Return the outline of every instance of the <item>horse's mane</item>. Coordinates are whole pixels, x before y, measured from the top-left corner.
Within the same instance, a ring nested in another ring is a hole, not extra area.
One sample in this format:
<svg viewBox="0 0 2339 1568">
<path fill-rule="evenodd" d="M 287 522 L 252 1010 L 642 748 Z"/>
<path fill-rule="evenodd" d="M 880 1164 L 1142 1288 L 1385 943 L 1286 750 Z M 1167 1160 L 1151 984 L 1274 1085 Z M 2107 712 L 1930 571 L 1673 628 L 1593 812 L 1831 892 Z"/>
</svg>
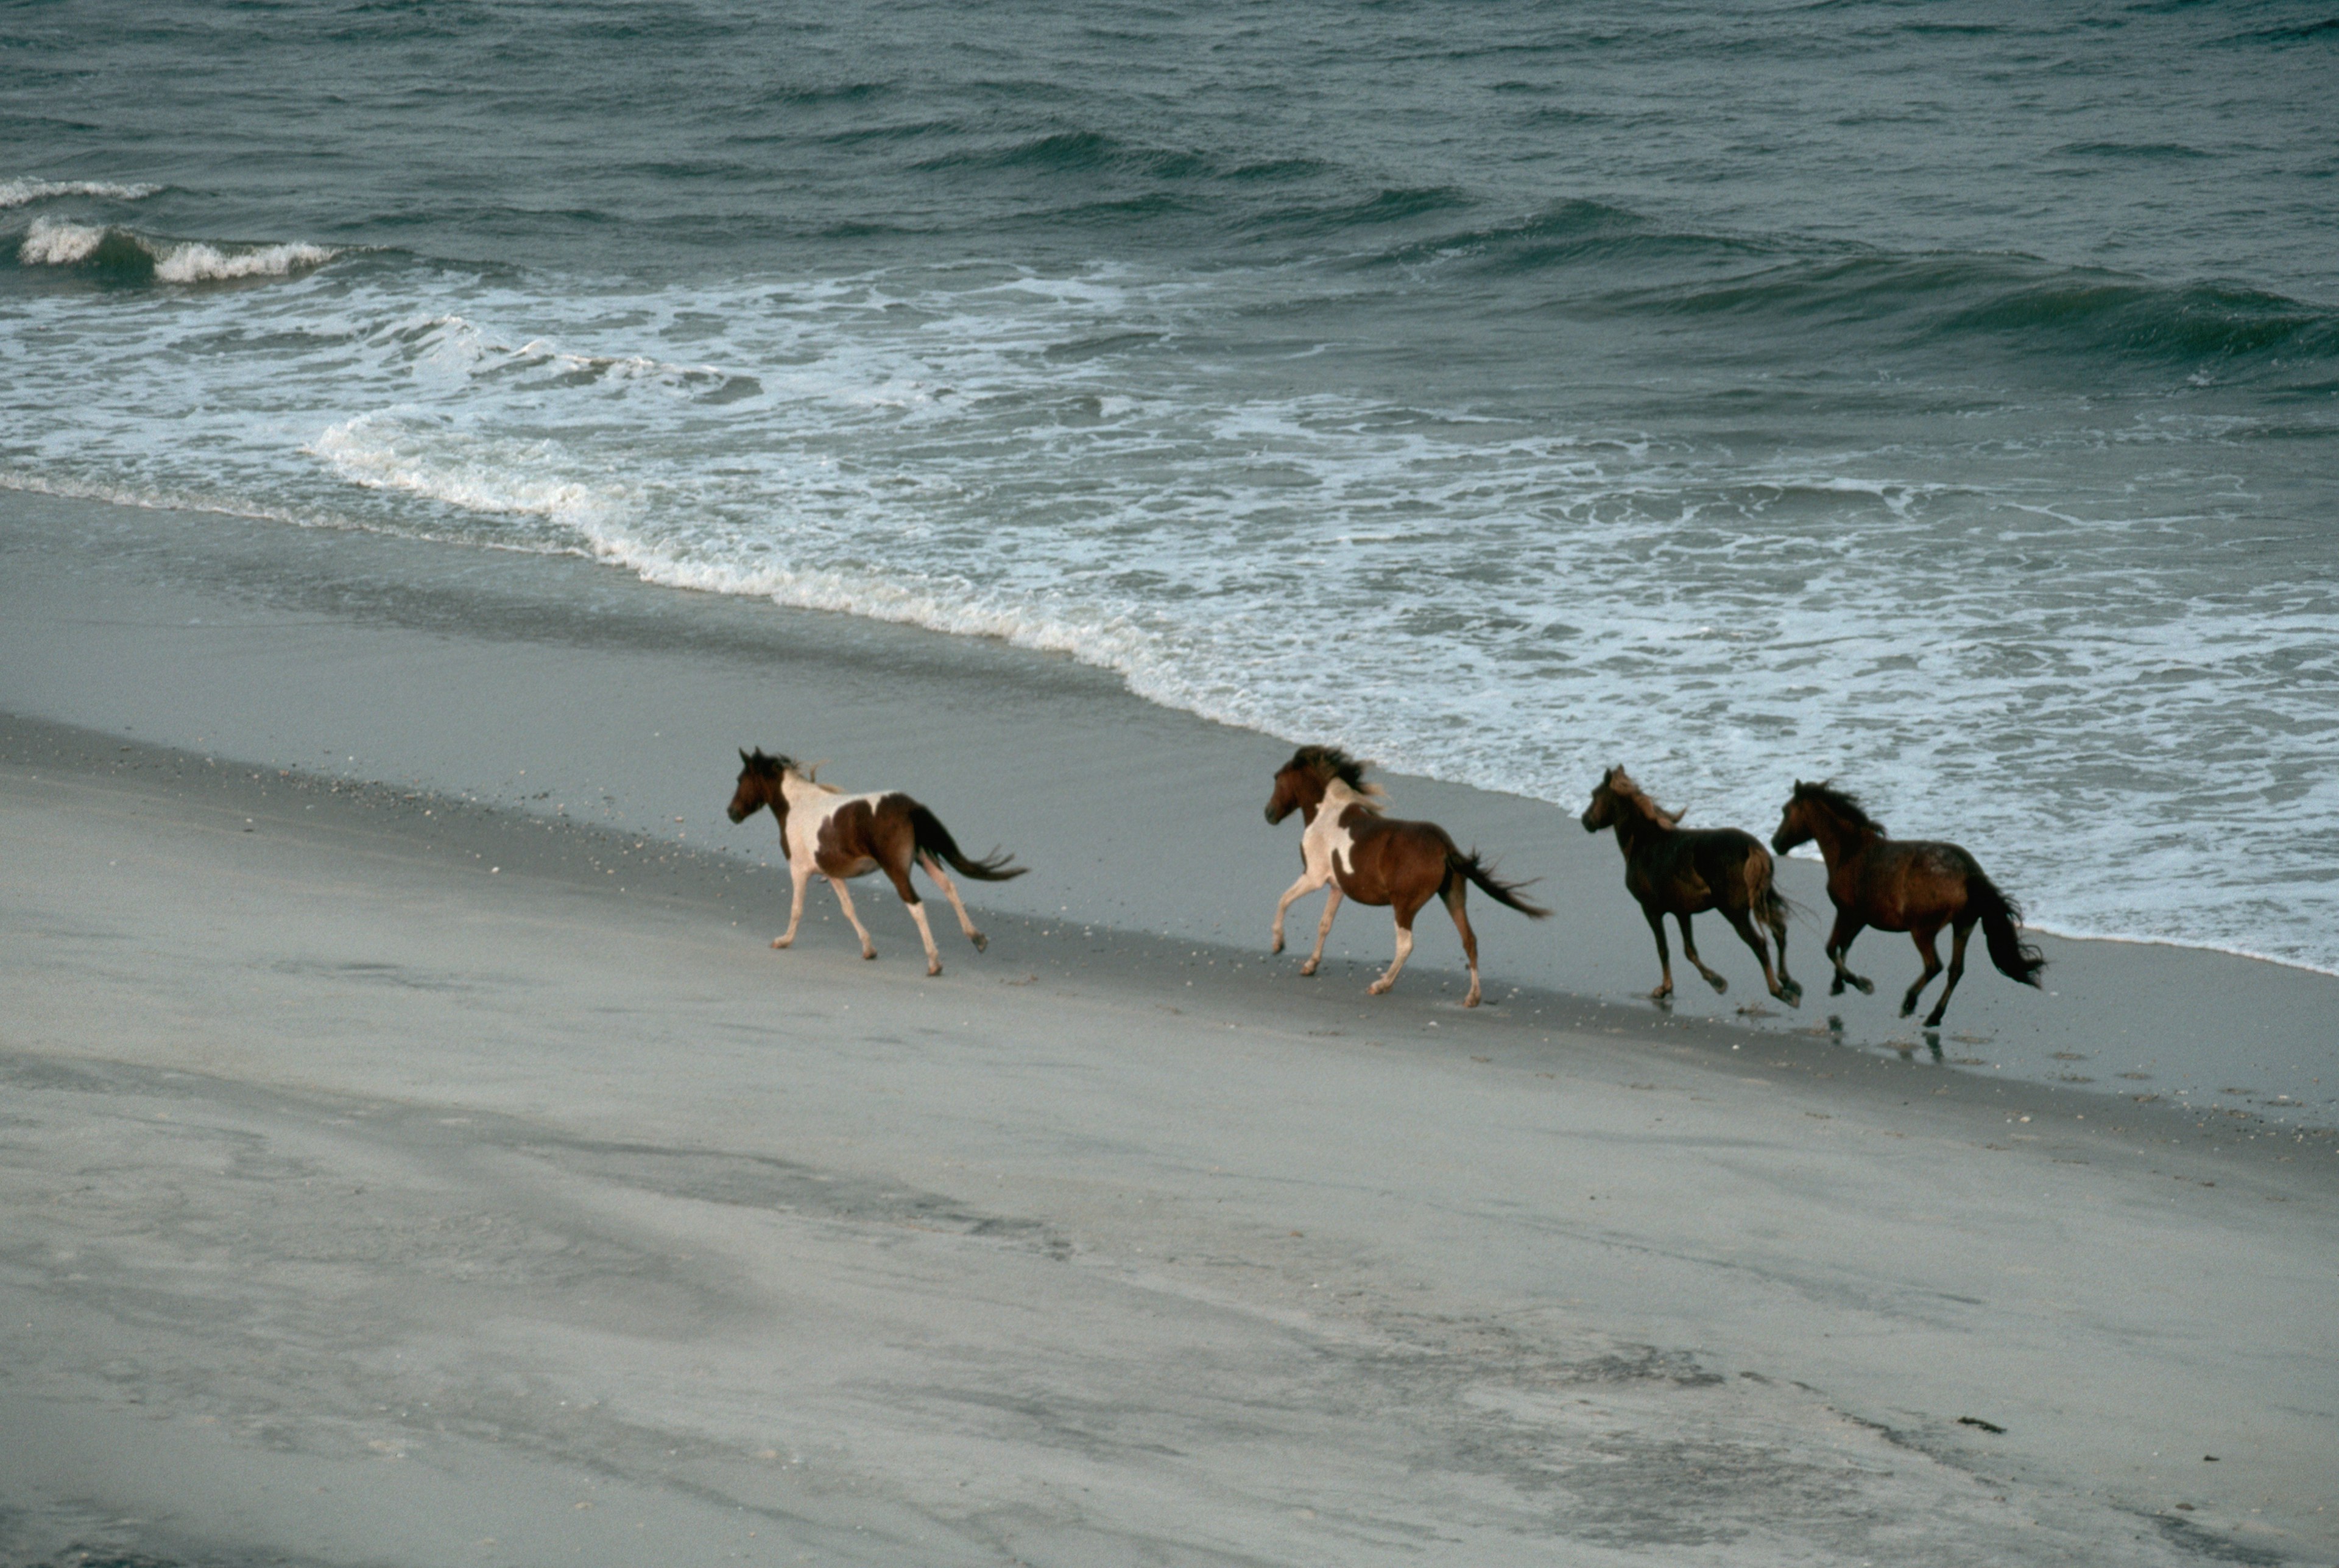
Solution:
<svg viewBox="0 0 2339 1568">
<path fill-rule="evenodd" d="M 1296 751 L 1288 765 L 1303 769 L 1326 785 L 1337 779 L 1370 801 L 1378 801 L 1387 793 L 1377 784 L 1367 781 L 1363 774 L 1371 763 L 1353 758 L 1338 746 L 1306 745 Z"/>
<path fill-rule="evenodd" d="M 1611 771 L 1605 782 L 1612 793 L 1636 807 L 1649 821 L 1665 829 L 1672 829 L 1677 825 L 1684 814 L 1680 812 L 1669 812 L 1659 806 L 1620 765 Z"/>
<path fill-rule="evenodd" d="M 1829 781 L 1806 782 L 1797 781 L 1794 790 L 1794 799 L 1816 801 L 1853 827 L 1870 829 L 1880 835 L 1885 834 L 1884 825 L 1872 818 L 1856 797 L 1836 787 Z"/>
<path fill-rule="evenodd" d="M 837 785 L 820 784 L 816 777 L 817 769 L 825 764 L 825 760 L 805 764 L 784 754 L 767 755 L 758 747 L 751 754 L 743 754 L 747 773 L 759 778 L 777 778 L 788 771 L 794 771 L 823 792 L 834 794 L 842 793 Z"/>
</svg>

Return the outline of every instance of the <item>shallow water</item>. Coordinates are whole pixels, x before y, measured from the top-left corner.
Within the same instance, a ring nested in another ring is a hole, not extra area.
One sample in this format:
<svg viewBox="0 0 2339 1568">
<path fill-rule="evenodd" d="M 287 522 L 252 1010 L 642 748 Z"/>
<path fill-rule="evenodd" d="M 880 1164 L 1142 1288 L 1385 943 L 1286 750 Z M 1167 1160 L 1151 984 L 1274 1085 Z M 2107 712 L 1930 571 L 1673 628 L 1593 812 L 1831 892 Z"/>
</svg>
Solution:
<svg viewBox="0 0 2339 1568">
<path fill-rule="evenodd" d="M 1152 6 L 1049 15 L 870 4 L 776 27 L 743 7 L 452 5 L 224 14 L 184 5 L 18 21 L 0 109 L 0 348 L 8 360 L 0 484 L 605 559 L 659 582 L 1012 639 L 1112 667 L 1151 700 L 1296 738 L 1337 738 L 1393 764 L 1574 804 L 1615 760 L 1697 821 L 1769 828 L 1793 778 L 1834 775 L 1902 834 L 1961 840 L 2052 929 L 2204 942 L 2339 969 L 2339 301 L 2327 93 L 2339 29 L 2298 5 L 2058 7 L 2011 23 L 1998 9 L 1847 4 L 1769 8 L 1361 8 L 1318 15 Z"/>
</svg>

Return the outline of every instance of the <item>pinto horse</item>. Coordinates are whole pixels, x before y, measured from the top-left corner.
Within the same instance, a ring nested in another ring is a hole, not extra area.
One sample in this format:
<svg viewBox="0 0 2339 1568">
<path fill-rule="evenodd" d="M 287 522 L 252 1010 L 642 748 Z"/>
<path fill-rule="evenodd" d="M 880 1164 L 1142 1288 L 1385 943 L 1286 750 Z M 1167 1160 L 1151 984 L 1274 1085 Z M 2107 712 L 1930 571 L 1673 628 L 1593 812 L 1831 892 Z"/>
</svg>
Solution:
<svg viewBox="0 0 2339 1568">
<path fill-rule="evenodd" d="M 727 814 L 735 824 L 767 806 L 778 822 L 794 887 L 787 931 L 771 943 L 777 950 L 794 942 L 803 916 L 807 885 L 815 871 L 828 879 L 862 945 L 864 961 L 877 956 L 869 933 L 858 919 L 844 881 L 883 869 L 917 924 L 926 954 L 929 977 L 942 973 L 942 961 L 922 902 L 909 877 L 913 862 L 943 888 L 963 932 L 978 952 L 987 949 L 987 939 L 972 922 L 952 881 L 942 868 L 943 859 L 970 879 L 992 882 L 1009 881 L 1027 871 L 999 853 L 981 861 L 967 858 L 932 811 L 898 791 L 853 795 L 815 781 L 817 764 L 805 766 L 784 755 L 767 756 L 760 749 L 739 753 L 744 764 Z"/>
<path fill-rule="evenodd" d="M 1974 923 L 1981 924 L 1991 960 L 2002 974 L 2038 988 L 2045 959 L 2017 934 L 2021 910 L 1992 883 L 1971 855 L 1959 845 L 1940 842 L 1892 841 L 1852 796 L 1823 783 L 1797 782 L 1771 843 L 1781 854 L 1801 843 L 1816 839 L 1828 867 L 1828 893 L 1838 913 L 1826 950 L 1835 971 L 1831 994 L 1841 994 L 1848 982 L 1870 994 L 1874 984 L 1847 968 L 1848 949 L 1863 927 L 1911 933 L 1925 967 L 1903 997 L 1900 1016 L 1911 1014 L 1924 988 L 1943 968 L 1936 951 L 1936 936 L 1945 925 L 1953 931 L 1952 949 L 1943 991 L 1923 1024 L 1938 1028 L 1963 971 L 1966 944 Z"/>
<path fill-rule="evenodd" d="M 1283 952 L 1285 913 L 1295 900 L 1330 883 L 1314 950 L 1299 971 L 1304 977 L 1316 973 L 1337 909 L 1344 896 L 1369 905 L 1393 907 L 1396 927 L 1395 957 L 1387 971 L 1367 987 L 1370 995 L 1391 990 L 1413 950 L 1413 920 L 1433 896 L 1443 899 L 1456 926 L 1468 963 L 1470 984 L 1464 1006 L 1475 1008 L 1481 1001 L 1476 944 L 1466 911 L 1467 883 L 1474 883 L 1497 902 L 1538 920 L 1551 912 L 1518 896 L 1523 885 L 1497 880 L 1475 850 L 1466 855 L 1442 829 L 1432 823 L 1387 819 L 1382 814 L 1384 791 L 1362 777 L 1367 766 L 1336 747 L 1302 746 L 1275 776 L 1275 790 L 1264 812 L 1268 824 L 1278 824 L 1295 809 L 1303 814 L 1303 873 L 1280 898 L 1274 919 L 1272 952 Z"/>
<path fill-rule="evenodd" d="M 1759 959 L 1770 993 L 1791 1006 L 1801 1005 L 1801 987 L 1786 973 L 1787 901 L 1774 889 L 1772 857 L 1752 835 L 1733 828 L 1684 830 L 1678 827 L 1681 814 L 1665 812 L 1619 766 L 1609 769 L 1580 820 L 1587 833 L 1613 828 L 1626 863 L 1625 885 L 1640 903 L 1656 942 L 1663 982 L 1650 996 L 1662 1001 L 1673 995 L 1673 982 L 1663 919 L 1670 912 L 1677 921 L 1686 957 L 1718 993 L 1728 990 L 1726 977 L 1704 965 L 1694 946 L 1692 915 L 1718 909 Z M 1756 922 L 1768 926 L 1776 939 L 1777 973 Z"/>
</svg>

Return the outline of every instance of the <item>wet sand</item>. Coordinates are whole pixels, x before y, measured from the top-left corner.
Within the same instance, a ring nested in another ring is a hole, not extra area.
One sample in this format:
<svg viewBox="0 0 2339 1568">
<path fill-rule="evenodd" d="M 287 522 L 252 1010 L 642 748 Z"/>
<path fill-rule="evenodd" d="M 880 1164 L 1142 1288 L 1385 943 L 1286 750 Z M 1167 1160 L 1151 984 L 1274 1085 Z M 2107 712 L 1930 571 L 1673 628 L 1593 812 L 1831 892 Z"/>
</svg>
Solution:
<svg viewBox="0 0 2339 1568">
<path fill-rule="evenodd" d="M 1950 1024 L 1995 1061 L 2059 1040 L 2087 1085 L 1896 1053 L 1886 1002 L 1846 997 L 1849 1026 L 1628 1002 L 1650 964 L 1606 842 L 1550 835 L 1551 807 L 1406 782 L 1403 795 L 1545 877 L 1559 919 L 1480 918 L 1493 1006 L 1465 1013 L 1433 937 L 1395 996 L 1363 997 L 1387 932 L 1367 911 L 1343 916 L 1348 953 L 1308 982 L 1256 941 L 1296 852 L 1257 822 L 1274 743 L 1145 711 L 1077 667 L 806 616 L 800 648 L 675 621 L 621 581 L 566 608 L 522 599 L 490 561 L 443 597 L 370 589 L 340 537 L 242 586 L 202 577 L 137 514 L 104 565 L 14 540 L 0 638 L 0 1557 L 46 1563 L 79 1544 L 191 1563 L 881 1562 L 885 1563 L 2323 1562 L 2338 1551 L 2339 1376 L 2328 1353 L 2339 1155 L 2312 1108 L 2180 1100 L 2167 1062 L 2226 1062 L 2310 1029 L 2324 981 L 2237 961 L 2054 945 L 2088 985 L 2167 988 L 2168 1005 L 2086 1010 L 1970 973 Z M 891 898 L 861 900 L 882 956 L 865 964 L 821 893 L 795 951 L 772 952 L 785 881 L 736 853 L 719 745 L 739 731 L 919 791 L 975 849 L 999 840 L 1044 869 L 980 905 L 991 952 L 943 936 L 946 975 L 930 981 Z M 2188 1008 L 2226 1020 L 2236 1042 L 2187 1042 Z M 2027 1003 L 2063 1032 L 2021 1036 L 2004 1020 Z"/>
<path fill-rule="evenodd" d="M 992 908 L 1262 951 L 1275 900 L 1298 870 L 1298 823 L 1268 829 L 1260 814 L 1289 743 L 1201 721 L 1131 698 L 1110 674 L 983 641 L 647 587 L 594 564 L 0 492 L 0 709 L 211 756 L 400 784 L 512 810 L 622 828 L 647 844 L 774 860 L 777 837 L 768 816 L 735 828 L 722 818 L 743 745 L 833 760 L 823 775 L 849 788 L 906 787 L 929 804 L 972 851 L 1003 844 L 1035 870 L 1022 881 L 981 890 Z M 1906 938 L 1870 932 L 1853 952 L 1878 994 L 1827 999 L 1820 916 L 1808 912 L 1791 930 L 1791 966 L 1811 993 L 1800 1011 L 1764 997 L 1753 959 L 1718 920 L 1702 920 L 1702 954 L 1732 981 L 1717 997 L 1679 960 L 1673 1020 L 1726 1019 L 1769 1032 L 1829 1027 L 1851 1050 L 1940 1051 L 1949 1064 L 2092 1092 L 2151 1093 L 2297 1126 L 2339 1125 L 2339 1066 L 2329 1021 L 2339 1008 L 2339 979 L 2209 952 L 2047 938 L 2048 994 L 2006 982 L 1977 951 L 1937 1043 L 1895 1011 L 1919 964 Z M 1438 820 L 1558 911 L 1539 925 L 1474 899 L 1490 997 L 1522 985 L 1642 1011 L 1658 965 L 1612 838 L 1581 831 L 1581 808 L 1389 774 L 1396 812 Z M 1385 912 L 1349 908 L 1335 925 L 1328 973 L 1357 984 L 1388 960 L 1392 934 Z M 1696 825 L 1775 826 L 1777 802 L 1737 811 L 1674 796 L 1660 775 L 1643 781 Z M 1426 919 L 1412 973 L 1452 979 L 1460 956 L 1451 928 Z M 1781 885 L 1809 912 L 1826 908 L 1821 866 L 1786 860 Z M 1910 803 L 1874 802 L 1904 836 L 1956 836 L 1955 826 L 1909 815 Z M 1991 873 L 2019 896 L 2020 864 L 1990 863 Z M 1314 932 L 1314 898 L 1294 909 L 1292 932 Z M 1781 759 L 1781 801 L 1796 771 Z"/>
</svg>

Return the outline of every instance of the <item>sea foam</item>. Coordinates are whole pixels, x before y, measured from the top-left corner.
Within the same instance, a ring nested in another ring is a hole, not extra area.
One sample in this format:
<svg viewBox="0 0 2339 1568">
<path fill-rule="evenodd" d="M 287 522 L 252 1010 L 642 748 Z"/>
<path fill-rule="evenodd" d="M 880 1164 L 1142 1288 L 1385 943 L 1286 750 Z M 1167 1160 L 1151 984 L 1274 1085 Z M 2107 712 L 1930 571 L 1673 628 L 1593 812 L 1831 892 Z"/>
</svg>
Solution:
<svg viewBox="0 0 2339 1568">
<path fill-rule="evenodd" d="M 548 444 L 483 439 L 387 415 L 364 415 L 328 427 L 305 449 L 328 463 L 347 481 L 370 488 L 400 491 L 475 513 L 540 518 L 582 531 L 623 504 L 618 496 L 574 480 L 531 476 L 530 470 L 542 468 Z"/>
</svg>

